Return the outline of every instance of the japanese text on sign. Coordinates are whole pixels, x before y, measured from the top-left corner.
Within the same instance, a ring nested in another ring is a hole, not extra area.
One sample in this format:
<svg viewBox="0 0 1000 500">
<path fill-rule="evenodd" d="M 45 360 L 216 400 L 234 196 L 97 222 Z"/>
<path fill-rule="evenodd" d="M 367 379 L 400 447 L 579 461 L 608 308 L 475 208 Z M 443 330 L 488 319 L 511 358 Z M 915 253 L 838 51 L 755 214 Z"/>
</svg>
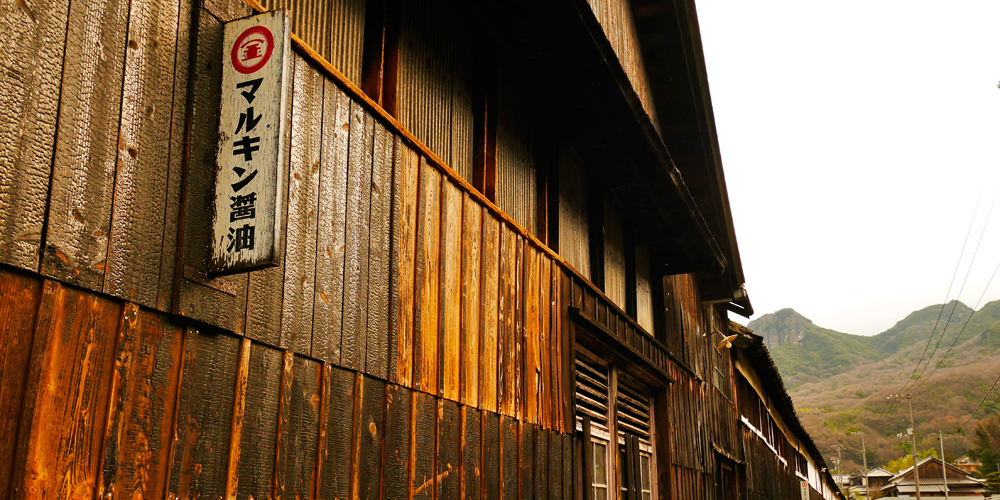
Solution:
<svg viewBox="0 0 1000 500">
<path fill-rule="evenodd" d="M 223 73 L 215 200 L 213 214 L 213 235 L 211 269 L 212 274 L 226 274 L 277 265 L 281 257 L 281 209 L 284 193 L 283 160 L 288 144 L 284 117 L 287 109 L 291 58 L 289 23 L 284 11 L 274 11 L 227 23 L 224 36 Z"/>
</svg>

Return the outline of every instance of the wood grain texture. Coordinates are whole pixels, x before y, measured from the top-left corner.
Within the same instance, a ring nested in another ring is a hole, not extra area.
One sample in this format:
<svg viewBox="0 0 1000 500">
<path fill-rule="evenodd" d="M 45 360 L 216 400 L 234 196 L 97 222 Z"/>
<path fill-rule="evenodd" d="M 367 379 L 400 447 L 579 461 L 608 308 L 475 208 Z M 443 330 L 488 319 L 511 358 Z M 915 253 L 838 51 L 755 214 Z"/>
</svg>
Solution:
<svg viewBox="0 0 1000 500">
<path fill-rule="evenodd" d="M 239 357 L 234 394 L 234 404 L 231 422 L 225 488 L 225 498 L 230 499 L 236 498 L 236 491 L 238 484 L 238 474 L 242 435 L 246 406 L 246 396 L 249 379 L 249 364 L 252 341 L 247 338 L 241 338 Z"/>
<path fill-rule="evenodd" d="M 291 264 L 295 265 L 294 261 L 289 262 L 287 254 L 283 252 L 284 257 L 277 266 L 250 272 L 247 295 L 246 324 L 246 336 L 254 340 L 273 346 L 281 346 L 281 328 L 283 324 L 283 307 L 285 292 L 285 267 Z M 288 192 L 280 192 L 275 194 L 278 201 L 284 199 L 279 208 L 282 212 L 280 234 L 287 235 L 277 240 L 278 249 L 287 249 L 290 240 L 287 236 L 290 209 Z M 287 149 L 280 161 L 278 168 L 290 189 L 293 178 L 290 173 L 292 147 Z M 286 106 L 284 120 L 288 137 L 284 138 L 290 145 L 292 130 L 293 106 Z M 291 93 L 293 97 L 298 91 L 298 84 L 306 83 L 295 79 L 290 79 Z M 297 254 L 304 254 L 300 250 Z"/>
<path fill-rule="evenodd" d="M 124 78 L 121 99 L 121 117 L 118 134 L 117 162 L 108 249 L 103 286 L 103 292 L 149 307 L 157 306 L 163 250 L 169 168 L 171 128 L 178 27 L 179 3 L 172 0 L 129 1 L 128 28 L 128 46 L 125 53 Z"/>
<path fill-rule="evenodd" d="M 312 498 L 315 487 L 314 481 L 319 453 L 320 386 L 322 374 L 322 367 L 318 362 L 295 355 L 293 362 L 291 383 L 282 386 L 290 391 L 288 418 L 280 443 L 279 455 L 284 456 L 283 469 L 277 472 L 284 478 L 278 483 L 284 487 L 275 497 L 293 499 Z"/>
<path fill-rule="evenodd" d="M 203 497 L 216 498 L 225 497 L 233 410 L 235 403 L 235 388 L 239 361 L 240 339 L 226 334 L 189 328 L 185 335 L 185 349 L 171 465 L 168 496 L 183 499 Z"/>
<path fill-rule="evenodd" d="M 563 500 L 562 468 L 563 452 L 561 435 L 554 431 L 549 432 L 548 465 L 547 464 L 548 473 L 548 498 L 552 500 Z"/>
<path fill-rule="evenodd" d="M 524 372 L 525 306 L 526 301 L 525 270 L 526 239 L 515 235 L 514 248 L 516 255 L 513 279 L 514 286 L 513 315 L 514 324 L 513 335 L 510 345 L 512 363 L 510 377 L 513 393 L 512 399 L 513 405 L 513 416 L 519 420 L 523 417 L 523 404 L 525 379 Z"/>
<path fill-rule="evenodd" d="M 533 500 L 534 493 L 535 465 L 535 432 L 538 427 L 533 424 L 523 422 L 519 422 L 519 462 L 518 462 L 520 473 L 518 481 L 519 495 L 520 500 Z"/>
<path fill-rule="evenodd" d="M 515 406 L 518 401 L 516 397 L 516 369 L 518 342 L 516 313 L 517 287 L 518 283 L 516 270 L 517 266 L 518 242 L 516 234 L 503 224 L 500 229 L 499 280 L 499 306 L 500 322 L 498 330 L 498 339 L 497 356 L 499 360 L 497 389 L 499 400 L 499 413 L 508 416 L 516 416 Z"/>
<path fill-rule="evenodd" d="M 6 34 L 7 43 L 4 60 L 4 77 L 0 79 L 0 122 L 6 125 L 0 129 L 0 262 L 33 271 L 38 269 L 41 241 L 46 215 L 46 205 L 39 202 L 47 197 L 56 134 L 69 6 L 68 0 L 32 2 L 30 9 L 22 8 L 22 4 L 8 2 L 0 6 L 0 31 Z"/>
<path fill-rule="evenodd" d="M 412 359 L 414 374 L 414 389 L 436 394 L 438 389 L 438 350 L 439 300 L 441 184 L 441 175 L 421 157 L 419 183 L 416 250 L 414 322 L 414 351 Z"/>
<path fill-rule="evenodd" d="M 480 281 L 482 273 L 482 223 L 483 209 L 466 194 L 463 195 L 462 248 L 461 303 L 462 308 L 460 341 L 462 352 L 462 386 L 459 400 L 468 405 L 478 408 L 480 384 L 479 376 L 481 363 L 480 354 L 482 330 Z"/>
<path fill-rule="evenodd" d="M 375 122 L 372 173 L 370 195 L 368 278 L 368 314 L 366 330 L 365 372 L 381 379 L 386 379 L 388 375 L 389 352 L 388 346 L 390 286 L 392 173 L 394 160 L 393 155 L 395 138 L 381 123 Z"/>
<path fill-rule="evenodd" d="M 382 452 L 384 428 L 384 420 L 386 385 L 383 381 L 365 376 L 361 410 L 360 449 L 360 462 L 358 466 L 359 480 L 359 500 L 377 500 L 381 499 L 382 479 Z"/>
<path fill-rule="evenodd" d="M 170 125 L 169 156 L 167 166 L 168 171 L 165 196 L 163 236 L 156 309 L 166 312 L 174 312 L 175 289 L 181 228 L 181 209 L 182 179 L 184 175 L 184 167 L 187 160 L 186 143 L 189 92 L 191 84 L 191 44 L 196 38 L 193 28 L 193 17 L 196 5 L 180 2 L 178 10 L 177 31 L 174 70 L 174 84 Z"/>
<path fill-rule="evenodd" d="M 549 431 L 535 425 L 533 429 L 534 437 L 534 463 L 532 467 L 534 472 L 534 487 L 533 500 L 548 500 L 548 494 L 549 474 L 548 470 L 549 460 Z"/>
<path fill-rule="evenodd" d="M 235 489 L 237 498 L 266 498 L 273 495 L 279 404 L 283 363 L 283 354 L 280 350 L 254 342 L 250 348 L 248 363 L 247 387 L 245 396 L 244 415 L 239 445 L 239 458 L 237 472 L 238 482 Z"/>
<path fill-rule="evenodd" d="M 117 392 L 111 401 L 98 496 L 103 497 L 105 493 L 128 498 L 144 497 L 161 498 L 166 495 L 170 447 L 179 386 L 183 352 L 183 329 L 175 326 L 156 313 L 140 309 L 136 304 L 126 303 L 123 314 L 112 383 Z"/>
<path fill-rule="evenodd" d="M 563 401 L 564 396 L 562 348 L 563 337 L 562 324 L 562 308 L 564 293 L 562 286 L 562 273 L 557 264 L 553 264 L 551 269 L 550 282 L 549 317 L 550 340 L 548 364 L 551 374 L 550 383 L 551 395 L 549 399 L 551 406 L 551 419 L 552 429 L 560 432 L 564 430 Z"/>
<path fill-rule="evenodd" d="M 190 148 L 186 162 L 181 211 L 183 226 L 182 242 L 183 250 L 175 311 L 183 316 L 238 333 L 246 332 L 247 295 L 248 279 L 247 274 L 213 278 L 207 276 L 211 243 L 211 204 L 214 200 L 216 145 L 214 141 L 193 140 L 192 138 L 216 137 L 219 129 L 221 68 L 218 62 L 222 49 L 223 25 L 218 19 L 199 9 L 195 39 L 194 58 L 190 80 L 190 109 L 186 124 L 186 138 Z"/>
<path fill-rule="evenodd" d="M 308 356 L 311 352 L 313 329 L 313 307 L 315 300 L 315 284 L 320 176 L 324 95 L 324 78 L 301 57 L 293 56 L 294 91 L 292 95 L 291 154 L 287 179 L 287 210 L 284 260 L 285 260 L 280 346 Z"/>
<path fill-rule="evenodd" d="M 559 383 L 561 396 L 560 396 L 562 419 L 562 432 L 574 433 L 575 425 L 574 410 L 575 406 L 573 370 L 573 362 L 572 355 L 575 343 L 573 336 L 568 304 L 570 303 L 572 290 L 570 277 L 567 273 L 559 272 L 560 302 L 555 306 L 558 308 L 557 315 L 559 319 L 560 347 L 559 359 L 560 375 Z M 564 456 L 569 452 L 564 448 Z"/>
<path fill-rule="evenodd" d="M 421 392 L 415 392 L 413 439 L 411 450 L 412 471 L 411 490 L 411 499 L 416 500 L 430 500 L 434 498 L 435 488 L 437 421 L 437 401 L 435 397 Z"/>
<path fill-rule="evenodd" d="M 519 446 L 518 421 L 509 417 L 501 417 L 500 430 L 501 462 L 501 488 L 500 499 L 505 500 L 520 500 L 519 489 Z"/>
<path fill-rule="evenodd" d="M 288 452 L 287 440 L 292 438 L 296 430 L 292 428 L 290 421 L 292 392 L 291 388 L 294 378 L 294 353 L 288 349 L 282 352 L 282 362 L 280 391 L 278 400 L 276 449 L 277 451 L 274 463 L 273 497 L 277 499 L 284 498 L 286 490 L 286 472 L 290 458 Z"/>
<path fill-rule="evenodd" d="M 435 500 L 461 500 L 461 461 L 462 417 L 459 405 L 454 402 L 438 398 L 438 430 L 436 455 L 437 459 L 435 482 Z"/>
<path fill-rule="evenodd" d="M 472 406 L 466 405 L 461 407 L 462 417 L 462 429 L 461 458 L 462 462 L 460 496 L 461 500 L 480 500 L 482 491 L 482 411 Z"/>
<path fill-rule="evenodd" d="M 573 434 L 561 434 L 560 436 L 563 443 L 563 478 L 562 482 L 563 488 L 563 499 L 575 498 L 574 494 L 573 469 L 575 462 L 574 458 L 573 439 Z"/>
<path fill-rule="evenodd" d="M 387 384 L 386 391 L 385 430 L 383 473 L 383 492 L 382 499 L 387 500 L 405 500 L 409 499 L 410 471 L 410 458 L 412 410 L 412 392 L 406 388 L 395 384 Z"/>
<path fill-rule="evenodd" d="M 413 367 L 412 360 L 415 323 L 414 319 L 416 250 L 417 228 L 419 157 L 397 137 L 394 158 L 392 209 L 392 235 L 390 325 L 390 350 L 389 379 L 406 387 L 413 387 Z"/>
<path fill-rule="evenodd" d="M 461 298 L 462 272 L 462 233 L 463 201 L 461 192 L 452 182 L 444 181 L 442 190 L 441 211 L 441 248 L 439 336 L 440 341 L 439 356 L 439 386 L 444 397 L 458 402 L 462 385 Z"/>
<path fill-rule="evenodd" d="M 96 492 L 99 465 L 103 454 L 103 440 L 107 426 L 107 412 L 111 395 L 119 325 L 122 314 L 121 304 L 46 280 L 42 292 L 26 384 L 12 488 L 12 498 L 55 498 L 75 496 L 93 496 Z"/>
<path fill-rule="evenodd" d="M 538 342 L 540 370 L 538 376 L 540 381 L 538 389 L 539 393 L 539 423 L 543 429 L 552 429 L 552 378 L 551 351 L 552 347 L 551 334 L 551 272 L 552 264 L 550 259 L 544 253 L 539 253 L 538 288 Z"/>
<path fill-rule="evenodd" d="M 343 313 L 344 259 L 346 220 L 346 204 L 350 118 L 350 101 L 339 87 L 328 80 L 324 82 L 324 96 L 320 177 L 320 192 L 318 210 L 317 246 L 313 319 L 313 337 L 311 349 L 314 357 L 336 364 L 341 364 L 341 333 Z"/>
<path fill-rule="evenodd" d="M 108 248 L 108 236 L 114 192 L 115 170 L 119 144 L 119 130 L 129 2 L 122 0 L 108 2 L 96 0 L 70 3 L 66 42 L 66 58 L 62 78 L 62 94 L 73 98 L 60 100 L 59 122 L 49 196 L 49 209 L 41 267 L 43 274 L 96 291 L 102 291 Z"/>
<path fill-rule="evenodd" d="M 541 369 L 539 319 L 540 315 L 539 306 L 539 254 L 530 244 L 524 244 L 523 287 L 523 313 L 524 321 L 522 379 L 523 389 L 522 408 L 525 421 L 536 424 L 539 420 L 540 376 Z"/>
<path fill-rule="evenodd" d="M 489 214 L 484 214 L 482 222 L 482 239 L 481 306 L 480 311 L 482 337 L 479 358 L 481 365 L 479 373 L 480 383 L 480 408 L 487 411 L 496 412 L 498 408 L 498 368 L 499 364 L 498 337 L 500 325 L 501 305 L 499 300 L 500 244 L 500 223 Z"/>
<path fill-rule="evenodd" d="M 487 500 L 501 500 L 501 471 L 500 416 L 494 412 L 483 411 L 483 468 L 483 486 L 482 499 Z"/>
<path fill-rule="evenodd" d="M 331 367 L 327 385 L 328 390 L 324 389 L 324 399 L 323 404 L 326 409 L 327 418 L 324 423 L 325 445 L 320 454 L 320 478 L 318 486 L 318 498 L 322 500 L 343 500 L 348 498 L 350 494 L 351 445 L 353 432 L 355 373 L 335 367 Z"/>
<path fill-rule="evenodd" d="M 341 365 L 356 370 L 363 370 L 365 363 L 366 334 L 367 322 L 369 230 L 370 197 L 372 177 L 372 159 L 374 132 L 374 121 L 371 115 L 365 112 L 356 102 L 352 102 L 351 107 L 345 249 L 344 298 L 344 310 Z"/>
<path fill-rule="evenodd" d="M 0 345 L 4 346 L 0 353 L 0 414 L 8 416 L 0 421 L 0 498 L 9 498 L 11 481 L 18 437 L 18 428 L 34 336 L 36 317 L 41 297 L 43 282 L 36 278 L 31 278 L 5 270 L 0 270 Z"/>
</svg>

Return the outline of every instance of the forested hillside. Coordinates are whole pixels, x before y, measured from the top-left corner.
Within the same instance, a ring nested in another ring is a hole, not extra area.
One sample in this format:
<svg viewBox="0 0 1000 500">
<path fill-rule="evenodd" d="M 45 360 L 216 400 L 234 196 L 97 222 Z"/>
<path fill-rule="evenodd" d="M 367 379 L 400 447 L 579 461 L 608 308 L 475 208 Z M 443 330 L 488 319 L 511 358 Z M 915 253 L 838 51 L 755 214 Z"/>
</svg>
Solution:
<svg viewBox="0 0 1000 500">
<path fill-rule="evenodd" d="M 861 467 L 861 443 L 854 431 L 864 431 L 870 467 L 901 457 L 909 447 L 909 440 L 896 437 L 907 428 L 908 410 L 905 403 L 889 405 L 885 396 L 903 391 L 912 395 L 919 450 L 939 449 L 937 434 L 939 429 L 944 433 L 946 458 L 952 459 L 965 454 L 971 446 L 975 421 L 965 424 L 1000 372 L 1000 301 L 989 303 L 976 312 L 964 304 L 954 301 L 947 304 L 930 306 L 912 313 L 884 332 L 869 337 L 844 333 L 820 327 L 789 308 L 755 319 L 748 326 L 764 338 L 781 373 L 803 423 L 824 452 L 835 455 L 832 445 L 844 444 L 844 469 L 849 470 Z M 999 412 L 998 393 L 993 393 L 976 417 Z"/>
</svg>

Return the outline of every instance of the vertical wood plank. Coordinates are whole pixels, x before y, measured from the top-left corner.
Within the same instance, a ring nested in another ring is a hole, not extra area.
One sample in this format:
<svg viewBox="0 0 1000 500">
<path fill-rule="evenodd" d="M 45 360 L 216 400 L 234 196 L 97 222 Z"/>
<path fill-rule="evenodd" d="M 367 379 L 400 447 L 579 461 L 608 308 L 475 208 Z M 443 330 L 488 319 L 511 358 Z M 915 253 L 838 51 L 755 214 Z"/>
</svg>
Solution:
<svg viewBox="0 0 1000 500">
<path fill-rule="evenodd" d="M 118 349 L 112 386 L 118 388 L 118 396 L 111 401 L 98 496 L 102 497 L 105 491 L 128 498 L 139 496 L 158 498 L 166 496 L 170 449 L 183 351 L 183 330 L 166 321 L 160 316 L 130 303 L 125 306 L 118 343 Z"/>
<path fill-rule="evenodd" d="M 7 215 L 0 220 L 0 262 L 33 271 L 38 269 L 41 239 L 46 215 L 46 205 L 38 202 L 47 198 L 55 140 L 65 52 L 69 1 L 64 0 L 32 2 L 30 11 L 15 3 L 5 3 L 0 9 L 0 32 L 5 33 L 7 41 L 4 60 L 5 76 L 0 81 L 0 122 L 6 124 L 0 130 L 0 212 Z"/>
<path fill-rule="evenodd" d="M 41 280 L 20 275 L 4 270 L 0 270 L 0 345 L 5 346 L 0 352 L 0 413 L 9 417 L 0 420 L 0 498 L 9 498 L 11 481 L 18 437 L 18 429 L 30 359 L 39 304 L 41 297 L 43 284 Z"/>
<path fill-rule="evenodd" d="M 12 491 L 15 498 L 51 498 L 73 496 L 94 496 L 96 489 L 110 397 L 113 393 L 112 383 L 119 325 L 122 314 L 122 305 L 93 294 L 66 287 L 55 282 L 45 281 L 42 293 L 25 391 Z"/>
<path fill-rule="evenodd" d="M 512 332 L 513 336 L 510 345 L 512 363 L 511 367 L 510 378 L 513 391 L 512 400 L 513 412 L 512 416 L 521 421 L 523 414 L 524 380 L 524 350 L 525 328 L 525 252 L 526 240 L 517 234 L 514 240 L 515 263 L 513 279 L 514 286 L 513 297 L 514 328 Z"/>
<path fill-rule="evenodd" d="M 460 408 L 457 403 L 442 399 L 438 399 L 438 426 L 436 478 L 435 477 L 436 500 L 460 500 L 461 472 L 461 440 L 462 436 Z"/>
<path fill-rule="evenodd" d="M 574 350 L 575 341 L 572 334 L 572 324 L 569 318 L 569 310 L 568 305 L 570 301 L 571 281 L 567 273 L 561 271 L 559 276 L 560 282 L 560 300 L 556 306 L 558 309 L 556 313 L 559 319 L 559 328 L 561 337 L 559 358 L 560 374 L 560 400 L 562 416 L 562 432 L 573 433 L 575 428 L 574 413 L 575 403 L 574 396 L 573 363 L 572 354 Z M 568 453 L 564 447 L 564 460 Z"/>
<path fill-rule="evenodd" d="M 342 346 L 342 363 L 345 367 L 363 371 L 365 363 L 365 333 L 367 326 L 368 272 L 370 195 L 372 187 L 372 161 L 374 130 L 374 119 L 358 103 L 352 101 L 349 152 L 344 287 L 344 312 Z"/>
<path fill-rule="evenodd" d="M 437 434 L 436 430 L 437 410 L 436 398 L 425 393 L 415 392 L 413 440 L 410 456 L 412 463 L 411 499 L 416 500 L 433 500 L 435 491 L 436 449 L 436 442 Z"/>
<path fill-rule="evenodd" d="M 212 498 L 225 497 L 233 411 L 236 398 L 234 389 L 239 365 L 240 339 L 212 331 L 199 331 L 189 327 L 185 336 L 185 352 L 173 447 L 168 496 L 179 498 L 195 498 L 201 496 Z"/>
<path fill-rule="evenodd" d="M 560 432 L 564 431 L 563 400 L 565 396 L 563 392 L 563 363 L 562 358 L 563 354 L 562 345 L 563 333 L 561 323 L 562 316 L 561 311 L 564 292 L 562 285 L 562 269 L 554 262 L 551 267 L 549 309 L 550 341 L 550 350 L 549 365 L 551 372 L 551 396 L 549 400 L 551 405 L 552 429 Z"/>
<path fill-rule="evenodd" d="M 461 312 L 462 220 L 463 206 L 462 193 L 456 185 L 446 179 L 443 183 L 441 209 L 441 227 L 440 314 L 439 385 L 445 398 L 458 402 L 462 384 L 461 375 Z"/>
<path fill-rule="evenodd" d="M 573 468 L 575 464 L 573 446 L 573 438 L 572 434 L 561 434 L 563 456 L 562 466 L 563 464 L 562 472 L 563 500 L 567 499 L 574 498 Z"/>
<path fill-rule="evenodd" d="M 384 457 L 383 470 L 384 485 L 383 500 L 408 500 L 410 491 L 410 456 L 412 401 L 412 392 L 404 387 L 388 383 L 386 396 Z"/>
<path fill-rule="evenodd" d="M 382 483 L 382 452 L 384 428 L 384 418 L 386 387 L 385 382 L 374 378 L 365 377 L 361 411 L 360 447 L 359 480 L 359 500 L 377 500 L 381 499 Z"/>
<path fill-rule="evenodd" d="M 421 157 L 418 201 L 415 280 L 416 292 L 414 310 L 414 351 L 412 359 L 414 371 L 414 388 L 424 392 L 437 392 L 438 384 L 438 351 L 440 243 L 441 185 L 441 174 Z"/>
<path fill-rule="evenodd" d="M 534 463 L 533 467 L 534 475 L 534 491 L 533 500 L 548 500 L 548 493 L 549 475 L 548 471 L 549 457 L 549 431 L 540 427 L 535 426 L 533 430 L 535 447 L 534 454 Z"/>
<path fill-rule="evenodd" d="M 186 161 L 186 140 L 189 92 L 191 84 L 191 43 L 196 38 L 192 27 L 195 4 L 180 2 L 178 12 L 174 75 L 174 84 L 170 125 L 170 135 L 167 184 L 166 185 L 163 237 L 156 309 L 166 312 L 175 312 L 175 292 L 178 258 L 178 246 L 181 230 L 181 201 L 183 172 Z"/>
<path fill-rule="evenodd" d="M 53 161 L 48 216 L 41 267 L 42 274 L 95 291 L 102 291 L 107 261 L 109 227 L 111 220 L 116 162 L 118 155 L 120 118 L 129 3 L 123 0 L 108 2 L 95 0 L 70 3 L 68 31 L 73 34 L 66 37 L 66 55 L 62 79 L 62 95 L 73 97 L 60 100 L 59 125 Z"/>
<path fill-rule="evenodd" d="M 519 491 L 519 478 L 518 421 L 507 416 L 501 417 L 500 430 L 501 458 L 501 490 L 500 499 L 505 500 L 520 500 Z"/>
<path fill-rule="evenodd" d="M 397 137 L 395 146 L 392 206 L 392 236 L 390 326 L 390 352 L 389 379 L 406 387 L 413 387 L 413 366 L 412 362 L 415 321 L 414 315 L 417 224 L 419 156 Z"/>
<path fill-rule="evenodd" d="M 228 456 L 226 475 L 225 494 L 225 499 L 235 499 L 238 482 L 238 473 L 244 418 L 245 420 L 246 396 L 248 383 L 250 351 L 252 342 L 246 338 L 242 338 L 240 347 L 236 381 L 234 392 L 234 404 L 230 429 Z"/>
<path fill-rule="evenodd" d="M 501 460 L 500 433 L 499 426 L 501 417 L 494 412 L 483 411 L 483 492 L 482 499 L 487 500 L 501 500 Z"/>
<path fill-rule="evenodd" d="M 273 483 L 275 466 L 280 393 L 283 364 L 283 354 L 280 350 L 252 342 L 249 352 L 247 383 L 242 430 L 239 443 L 239 456 L 237 472 L 238 481 L 235 490 L 236 498 L 266 498 L 273 495 Z"/>
<path fill-rule="evenodd" d="M 462 347 L 462 370 L 463 384 L 460 396 L 461 401 L 472 407 L 479 407 L 480 367 L 483 362 L 480 356 L 480 349 L 482 330 L 480 281 L 482 273 L 482 220 L 483 208 L 467 194 L 463 194 L 462 251 L 461 303 L 462 305 L 460 342 Z"/>
<path fill-rule="evenodd" d="M 519 463 L 520 475 L 518 480 L 520 496 L 520 500 L 533 500 L 534 491 L 535 443 L 535 430 L 538 428 L 533 424 L 523 422 L 519 422 L 519 436 L 520 440 L 519 453 Z"/>
<path fill-rule="evenodd" d="M 538 284 L 538 325 L 539 331 L 538 338 L 539 386 L 539 422 L 543 429 L 552 429 L 552 368 L 551 361 L 552 357 L 551 322 L 551 276 L 552 260 L 545 254 L 540 252 L 539 257 Z"/>
<path fill-rule="evenodd" d="M 183 252 L 182 269 L 177 273 L 181 276 L 174 308 L 178 314 L 239 333 L 246 332 L 248 276 L 244 274 L 217 278 L 207 277 L 211 240 L 210 201 L 214 195 L 215 179 L 216 145 L 214 141 L 185 141 L 189 144 L 184 167 L 186 174 L 181 212 L 183 223 Z M 197 15 L 197 27 L 190 85 L 189 115 L 186 119 L 186 138 L 216 137 L 219 129 L 221 67 L 218 62 L 222 49 L 223 24 L 213 15 Z"/>
<path fill-rule="evenodd" d="M 386 379 L 388 374 L 388 345 L 390 286 L 390 262 L 391 242 L 390 237 L 393 155 L 395 137 L 380 122 L 375 124 L 370 206 L 369 239 L 370 250 L 368 262 L 368 317 L 366 333 L 366 349 L 365 372 L 382 379 Z"/>
<path fill-rule="evenodd" d="M 284 469 L 277 472 L 283 476 L 282 484 L 284 488 L 276 497 L 294 499 L 311 498 L 316 485 L 314 483 L 318 455 L 320 407 L 318 403 L 320 398 L 320 382 L 322 375 L 322 367 L 318 362 L 296 355 L 292 362 L 292 379 L 290 384 L 283 384 L 290 392 L 287 426 L 284 430 L 278 453 L 285 458 L 282 463 Z"/>
<path fill-rule="evenodd" d="M 325 80 L 324 87 L 323 121 L 318 216 L 315 291 L 313 317 L 313 337 L 311 349 L 313 357 L 341 365 L 341 331 L 343 314 L 344 256 L 346 229 L 346 204 L 350 118 L 350 99 L 330 80 Z"/>
<path fill-rule="evenodd" d="M 462 446 L 461 453 L 462 461 L 461 492 L 460 496 L 462 500 L 480 500 L 482 492 L 482 412 L 471 405 L 462 406 Z"/>
<path fill-rule="evenodd" d="M 286 473 L 290 459 L 288 441 L 293 438 L 295 431 L 291 423 L 291 405 L 292 391 L 291 387 L 294 379 L 294 355 L 292 351 L 286 350 L 282 354 L 282 362 L 280 392 L 278 402 L 277 436 L 276 452 L 274 466 L 274 476 L 272 497 L 279 500 L 286 495 Z"/>
<path fill-rule="evenodd" d="M 551 500 L 563 500 L 562 467 L 563 455 L 562 440 L 560 434 L 552 430 L 549 434 L 549 452 L 547 469 L 549 481 L 548 486 L 549 490 L 548 495 Z"/>
<path fill-rule="evenodd" d="M 311 352 L 313 328 L 313 308 L 315 301 L 315 280 L 318 220 L 317 216 L 319 192 L 324 96 L 324 78 L 300 56 L 294 55 L 293 60 L 294 89 L 292 96 L 292 113 L 289 172 L 287 178 L 287 208 L 284 262 L 285 260 L 280 346 L 308 356 Z"/>
<path fill-rule="evenodd" d="M 517 284 L 516 277 L 517 241 L 516 234 L 505 225 L 501 225 L 500 231 L 499 278 L 499 319 L 497 356 L 499 360 L 497 389 L 499 400 L 499 410 L 503 415 L 514 416 L 516 400 L 515 372 L 516 354 L 516 331 L 517 323 L 515 319 L 516 310 L 514 302 L 517 300 L 516 289 Z"/>
<path fill-rule="evenodd" d="M 291 265 L 296 264 L 282 257 L 278 266 L 250 272 L 249 277 L 246 317 L 247 325 L 246 335 L 252 339 L 273 346 L 281 346 L 281 328 L 283 321 L 283 308 L 285 291 L 285 273 L 286 261 Z M 286 251 L 290 242 L 286 232 L 289 226 L 289 200 L 287 191 L 278 194 L 280 208 L 284 212 L 281 219 L 282 227 L 281 231 L 282 237 L 276 245 L 285 245 Z M 288 149 L 281 160 L 282 164 L 278 167 L 283 171 L 287 184 L 292 185 L 290 172 L 292 147 Z M 286 140 L 291 141 L 293 113 L 293 106 L 288 106 L 284 116 L 287 132 Z M 296 79 L 291 79 L 293 97 L 299 90 Z M 302 254 L 300 249 L 297 253 Z"/>
<path fill-rule="evenodd" d="M 325 447 L 321 449 L 320 458 L 321 463 L 320 467 L 321 473 L 318 488 L 318 499 L 323 500 L 346 500 L 350 494 L 351 447 L 353 434 L 355 373 L 335 367 L 330 367 L 328 390 L 324 390 L 324 399 L 323 404 L 326 409 L 327 419 L 325 423 Z"/>
<path fill-rule="evenodd" d="M 526 422 L 537 423 L 539 419 L 540 377 L 541 366 L 539 336 L 539 256 L 538 251 L 526 242 L 524 246 L 523 295 L 522 301 L 524 315 L 523 358 L 523 370 L 522 374 L 523 386 L 523 415 Z"/>
<path fill-rule="evenodd" d="M 169 168 L 163 168 L 169 163 L 171 114 L 174 70 L 177 49 L 178 19 L 178 3 L 170 0 L 129 1 L 128 34 L 129 45 L 125 53 L 124 80 L 121 98 L 121 118 L 110 231 L 103 291 L 148 307 L 156 307 L 163 245 L 164 219 Z"/>
<path fill-rule="evenodd" d="M 500 356 L 498 349 L 498 334 L 500 326 L 501 306 L 499 299 L 500 245 L 500 225 L 496 218 L 484 211 L 482 229 L 481 313 L 480 311 L 482 338 L 480 349 L 481 353 L 480 386 L 480 408 L 492 412 L 498 411 L 498 360 Z"/>
</svg>

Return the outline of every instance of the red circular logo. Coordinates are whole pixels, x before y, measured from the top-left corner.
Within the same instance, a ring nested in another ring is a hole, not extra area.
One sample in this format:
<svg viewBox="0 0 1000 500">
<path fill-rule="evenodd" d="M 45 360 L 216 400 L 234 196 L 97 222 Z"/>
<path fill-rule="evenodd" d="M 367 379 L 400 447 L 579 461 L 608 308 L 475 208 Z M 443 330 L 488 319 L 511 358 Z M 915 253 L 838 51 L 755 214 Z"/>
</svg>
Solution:
<svg viewBox="0 0 1000 500">
<path fill-rule="evenodd" d="M 244 31 L 236 40 L 231 52 L 231 63 L 236 70 L 243 74 L 251 74 L 262 68 L 268 61 L 272 53 L 274 45 L 273 35 L 265 26 L 254 26 Z"/>
</svg>

